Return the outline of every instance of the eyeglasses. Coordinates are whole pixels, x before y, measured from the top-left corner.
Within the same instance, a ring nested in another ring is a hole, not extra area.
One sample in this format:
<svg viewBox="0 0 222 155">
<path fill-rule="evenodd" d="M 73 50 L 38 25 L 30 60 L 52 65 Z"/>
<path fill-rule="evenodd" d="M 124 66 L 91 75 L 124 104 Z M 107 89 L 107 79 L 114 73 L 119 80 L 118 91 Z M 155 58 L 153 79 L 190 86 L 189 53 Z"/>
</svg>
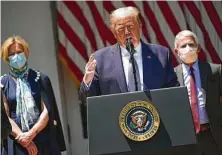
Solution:
<svg viewBox="0 0 222 155">
<path fill-rule="evenodd" d="M 186 48 L 188 46 L 192 48 L 196 48 L 197 46 L 197 44 L 195 43 L 189 43 L 182 45 L 178 48 L 182 49 L 180 48 Z"/>
</svg>

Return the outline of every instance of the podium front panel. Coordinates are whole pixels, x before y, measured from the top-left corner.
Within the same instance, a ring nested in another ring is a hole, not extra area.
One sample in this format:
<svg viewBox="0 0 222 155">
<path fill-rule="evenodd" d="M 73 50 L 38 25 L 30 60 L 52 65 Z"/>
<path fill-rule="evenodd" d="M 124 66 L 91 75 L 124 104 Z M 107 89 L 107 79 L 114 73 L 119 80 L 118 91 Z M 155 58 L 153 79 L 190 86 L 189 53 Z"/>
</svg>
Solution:
<svg viewBox="0 0 222 155">
<path fill-rule="evenodd" d="M 139 155 L 139 152 L 143 153 L 160 152 L 165 152 L 179 146 L 187 146 L 191 145 L 196 144 L 196 140 L 191 113 L 187 91 L 186 87 L 177 87 L 173 88 L 159 89 L 143 92 L 143 91 L 117 94 L 100 96 L 94 97 L 89 97 L 87 100 L 88 135 L 89 137 L 89 155 L 96 155 L 119 154 L 131 154 L 137 152 L 136 154 Z M 158 130 L 156 134 L 150 139 L 146 141 L 140 142 L 134 141 L 127 138 L 122 132 L 119 125 L 119 117 L 122 110 L 127 104 L 131 102 L 137 100 L 148 101 L 154 105 L 158 112 L 160 117 L 160 125 Z"/>
</svg>

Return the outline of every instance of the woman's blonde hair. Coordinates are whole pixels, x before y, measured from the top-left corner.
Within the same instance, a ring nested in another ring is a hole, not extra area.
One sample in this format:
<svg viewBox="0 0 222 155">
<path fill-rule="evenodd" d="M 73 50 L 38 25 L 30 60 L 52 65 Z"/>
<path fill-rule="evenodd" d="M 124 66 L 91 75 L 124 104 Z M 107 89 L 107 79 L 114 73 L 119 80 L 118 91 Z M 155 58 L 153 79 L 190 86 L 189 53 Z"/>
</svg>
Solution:
<svg viewBox="0 0 222 155">
<path fill-rule="evenodd" d="M 24 51 L 24 53 L 27 59 L 29 55 L 29 49 L 28 45 L 24 39 L 18 36 L 13 36 L 11 37 L 10 37 L 6 40 L 5 41 L 2 45 L 1 50 L 1 56 L 4 61 L 8 63 L 9 59 L 8 58 L 8 51 L 10 46 L 16 43 L 22 46 Z"/>
</svg>

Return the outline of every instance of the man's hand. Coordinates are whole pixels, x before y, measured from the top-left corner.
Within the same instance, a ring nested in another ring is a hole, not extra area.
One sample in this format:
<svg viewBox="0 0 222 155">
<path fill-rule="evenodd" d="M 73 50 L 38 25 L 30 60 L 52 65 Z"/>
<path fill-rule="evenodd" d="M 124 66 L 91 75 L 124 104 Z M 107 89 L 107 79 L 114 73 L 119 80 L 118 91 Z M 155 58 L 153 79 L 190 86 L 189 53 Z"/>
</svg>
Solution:
<svg viewBox="0 0 222 155">
<path fill-rule="evenodd" d="M 27 131 L 29 132 L 25 132 L 21 134 L 17 137 L 15 138 L 17 141 L 19 143 L 24 147 L 28 146 L 34 138 L 36 136 L 35 132 L 32 132 L 32 130 Z"/>
<path fill-rule="evenodd" d="M 96 61 L 93 54 L 92 54 L 89 59 L 89 60 L 86 65 L 85 70 L 85 74 L 83 80 L 87 86 L 88 85 L 89 85 L 93 79 L 93 78 L 95 74 L 96 65 Z"/>
<path fill-rule="evenodd" d="M 28 150 L 29 155 L 37 155 L 38 151 L 37 147 L 36 146 L 32 141 L 31 143 L 26 146 L 27 152 Z"/>
</svg>

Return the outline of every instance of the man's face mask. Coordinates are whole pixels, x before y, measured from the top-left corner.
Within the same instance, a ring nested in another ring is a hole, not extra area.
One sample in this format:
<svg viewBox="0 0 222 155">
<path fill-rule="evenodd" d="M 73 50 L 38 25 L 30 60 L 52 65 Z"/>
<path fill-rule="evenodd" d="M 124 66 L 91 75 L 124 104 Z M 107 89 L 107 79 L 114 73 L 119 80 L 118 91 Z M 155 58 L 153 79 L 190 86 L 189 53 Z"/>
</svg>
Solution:
<svg viewBox="0 0 222 155">
<path fill-rule="evenodd" d="M 11 55 L 13 56 L 9 56 L 9 65 L 14 68 L 16 69 L 20 69 L 25 65 L 27 60 L 25 55 L 23 51 L 22 53 Z"/>
<path fill-rule="evenodd" d="M 189 64 L 194 63 L 197 59 L 198 58 L 197 51 L 197 47 L 191 47 L 188 43 L 185 47 L 181 48 L 178 49 L 178 55 L 181 61 L 182 61 L 187 64 Z"/>
</svg>

